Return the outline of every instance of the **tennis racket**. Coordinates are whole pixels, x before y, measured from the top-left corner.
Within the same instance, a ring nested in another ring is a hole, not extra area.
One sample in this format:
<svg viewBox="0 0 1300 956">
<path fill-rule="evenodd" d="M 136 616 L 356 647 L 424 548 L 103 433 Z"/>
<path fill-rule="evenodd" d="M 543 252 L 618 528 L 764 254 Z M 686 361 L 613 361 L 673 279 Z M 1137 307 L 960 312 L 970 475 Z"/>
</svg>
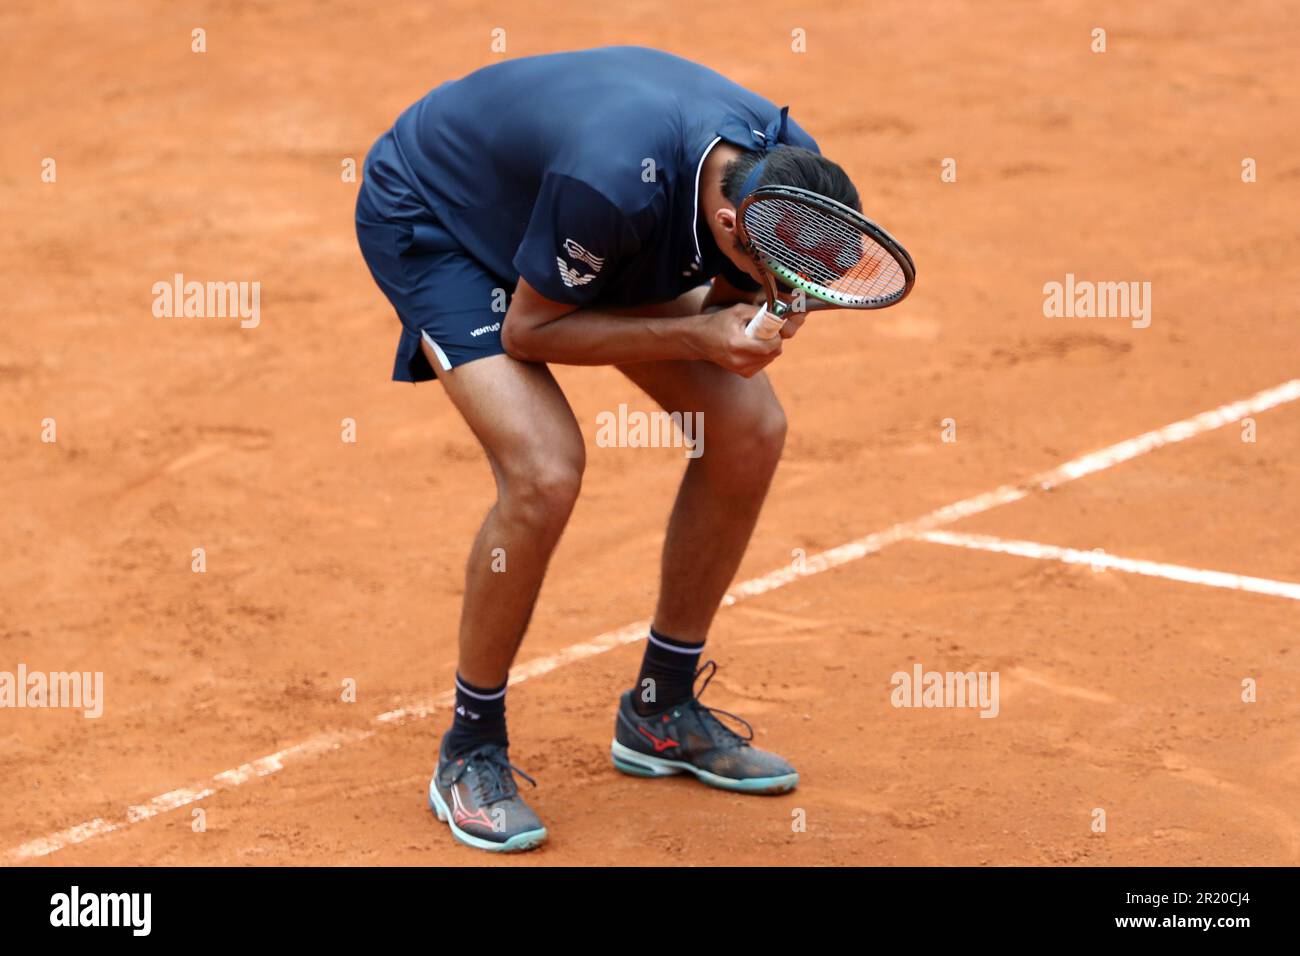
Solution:
<svg viewBox="0 0 1300 956">
<path fill-rule="evenodd" d="M 772 185 L 758 188 L 742 201 L 737 218 L 738 236 L 758 264 L 767 301 L 746 327 L 749 336 L 766 339 L 778 335 L 790 306 L 777 298 L 777 281 L 823 304 L 819 308 L 877 309 L 895 305 L 908 295 L 915 282 L 915 267 L 908 252 L 886 231 L 846 205 L 802 188 Z"/>
</svg>

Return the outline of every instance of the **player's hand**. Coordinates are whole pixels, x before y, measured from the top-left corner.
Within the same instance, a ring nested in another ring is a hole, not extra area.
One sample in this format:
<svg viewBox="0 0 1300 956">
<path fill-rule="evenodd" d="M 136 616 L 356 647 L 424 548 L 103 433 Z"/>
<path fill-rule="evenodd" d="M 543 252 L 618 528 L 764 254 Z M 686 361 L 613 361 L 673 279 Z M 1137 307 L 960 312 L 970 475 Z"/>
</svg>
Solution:
<svg viewBox="0 0 1300 956">
<path fill-rule="evenodd" d="M 783 341 L 781 335 L 765 340 L 748 337 L 745 331 L 747 324 L 758 313 L 758 307 L 750 304 L 736 304 L 707 315 L 702 323 L 700 349 L 704 357 L 725 369 L 746 378 L 752 377 L 781 354 Z"/>
<path fill-rule="evenodd" d="M 807 316 L 804 297 L 796 297 L 783 290 L 778 292 L 777 299 L 785 308 L 783 315 L 785 323 L 780 330 L 780 336 L 785 339 L 792 338 L 802 326 Z"/>
<path fill-rule="evenodd" d="M 780 330 L 780 338 L 785 339 L 792 338 L 803 325 L 807 316 L 806 312 L 790 310 L 784 314 L 785 323 Z"/>
</svg>

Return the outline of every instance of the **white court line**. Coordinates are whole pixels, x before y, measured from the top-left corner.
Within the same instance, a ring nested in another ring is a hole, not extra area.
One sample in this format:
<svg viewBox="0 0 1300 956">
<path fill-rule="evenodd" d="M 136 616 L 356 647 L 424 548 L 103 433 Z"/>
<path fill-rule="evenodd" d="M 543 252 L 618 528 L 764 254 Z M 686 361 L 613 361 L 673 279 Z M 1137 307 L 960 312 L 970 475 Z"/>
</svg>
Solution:
<svg viewBox="0 0 1300 956">
<path fill-rule="evenodd" d="M 991 552 L 1091 566 L 1096 569 L 1111 569 L 1176 581 L 1300 600 L 1300 584 L 1137 559 L 1123 558 L 1100 551 L 1087 551 L 1041 544 L 1027 541 L 1003 539 L 987 535 L 932 531 L 915 535 L 916 540 Z"/>
<path fill-rule="evenodd" d="M 1294 379 L 1249 397 L 1199 414 L 1080 457 L 1034 476 L 1019 485 L 1005 485 L 807 558 L 797 566 L 785 567 L 736 585 L 723 600 L 724 607 L 780 588 L 798 580 L 850 563 L 898 541 L 916 538 L 922 533 L 1027 497 L 1034 490 L 1051 488 L 1110 467 L 1169 444 L 1179 442 L 1300 398 L 1300 379 Z M 130 808 L 116 823 L 98 818 L 33 840 L 5 852 L 0 861 L 15 862 L 36 858 L 195 802 L 214 793 L 279 772 L 287 761 L 305 760 L 373 735 L 377 730 L 421 719 L 448 705 L 454 698 L 450 692 L 383 713 L 372 719 L 373 730 L 317 733 L 296 745 L 217 774 L 208 781 L 157 796 L 143 805 Z M 646 635 L 647 622 L 636 622 L 513 668 L 511 685 L 545 674 L 564 666 L 640 640 Z"/>
</svg>

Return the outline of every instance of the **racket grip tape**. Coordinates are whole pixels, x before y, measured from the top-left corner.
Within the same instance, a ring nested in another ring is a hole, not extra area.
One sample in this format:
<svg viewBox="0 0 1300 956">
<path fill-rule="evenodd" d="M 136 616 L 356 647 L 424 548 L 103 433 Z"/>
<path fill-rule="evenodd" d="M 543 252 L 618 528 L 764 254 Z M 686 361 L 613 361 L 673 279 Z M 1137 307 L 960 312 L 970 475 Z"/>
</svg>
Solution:
<svg viewBox="0 0 1300 956">
<path fill-rule="evenodd" d="M 749 337 L 766 340 L 776 337 L 785 323 L 785 319 L 768 311 L 765 303 L 746 326 L 746 333 Z"/>
</svg>

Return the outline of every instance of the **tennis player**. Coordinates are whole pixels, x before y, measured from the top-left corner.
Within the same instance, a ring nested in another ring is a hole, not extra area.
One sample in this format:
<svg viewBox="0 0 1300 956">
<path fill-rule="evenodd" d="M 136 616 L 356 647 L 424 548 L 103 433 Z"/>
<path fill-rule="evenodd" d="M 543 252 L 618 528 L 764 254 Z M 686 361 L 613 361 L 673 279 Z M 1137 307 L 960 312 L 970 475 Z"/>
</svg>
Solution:
<svg viewBox="0 0 1300 956">
<path fill-rule="evenodd" d="M 369 152 L 357 205 L 357 233 L 365 261 L 402 322 L 393 377 L 399 381 L 438 380 L 481 444 L 496 480 L 497 498 L 471 547 L 460 624 L 455 714 L 440 746 L 428 800 L 458 840 L 481 849 L 502 852 L 532 849 L 546 840 L 547 829 L 519 793 L 508 750 L 505 704 L 508 677 L 552 554 L 579 493 L 585 457 L 582 433 L 547 364 L 614 365 L 668 412 L 703 412 L 707 453 L 689 463 L 667 526 L 659 594 L 639 674 L 618 703 L 612 757 L 618 770 L 647 778 L 689 772 L 708 785 L 745 793 L 781 793 L 795 787 L 799 775 L 785 759 L 751 746 L 752 727 L 738 734 L 698 699 L 713 671 L 699 662 L 712 619 L 740 563 L 781 453 L 787 421 L 764 371 L 803 322 L 794 312 L 778 337 L 759 341 L 743 332 L 760 299 L 756 268 L 736 238 L 736 209 L 747 192 L 768 183 L 804 187 L 860 210 L 856 188 L 782 108 L 697 64 L 652 49 L 621 47 L 516 59 L 441 85 L 405 111 Z M 493 573 L 496 548 L 507 554 L 507 573 Z"/>
</svg>

